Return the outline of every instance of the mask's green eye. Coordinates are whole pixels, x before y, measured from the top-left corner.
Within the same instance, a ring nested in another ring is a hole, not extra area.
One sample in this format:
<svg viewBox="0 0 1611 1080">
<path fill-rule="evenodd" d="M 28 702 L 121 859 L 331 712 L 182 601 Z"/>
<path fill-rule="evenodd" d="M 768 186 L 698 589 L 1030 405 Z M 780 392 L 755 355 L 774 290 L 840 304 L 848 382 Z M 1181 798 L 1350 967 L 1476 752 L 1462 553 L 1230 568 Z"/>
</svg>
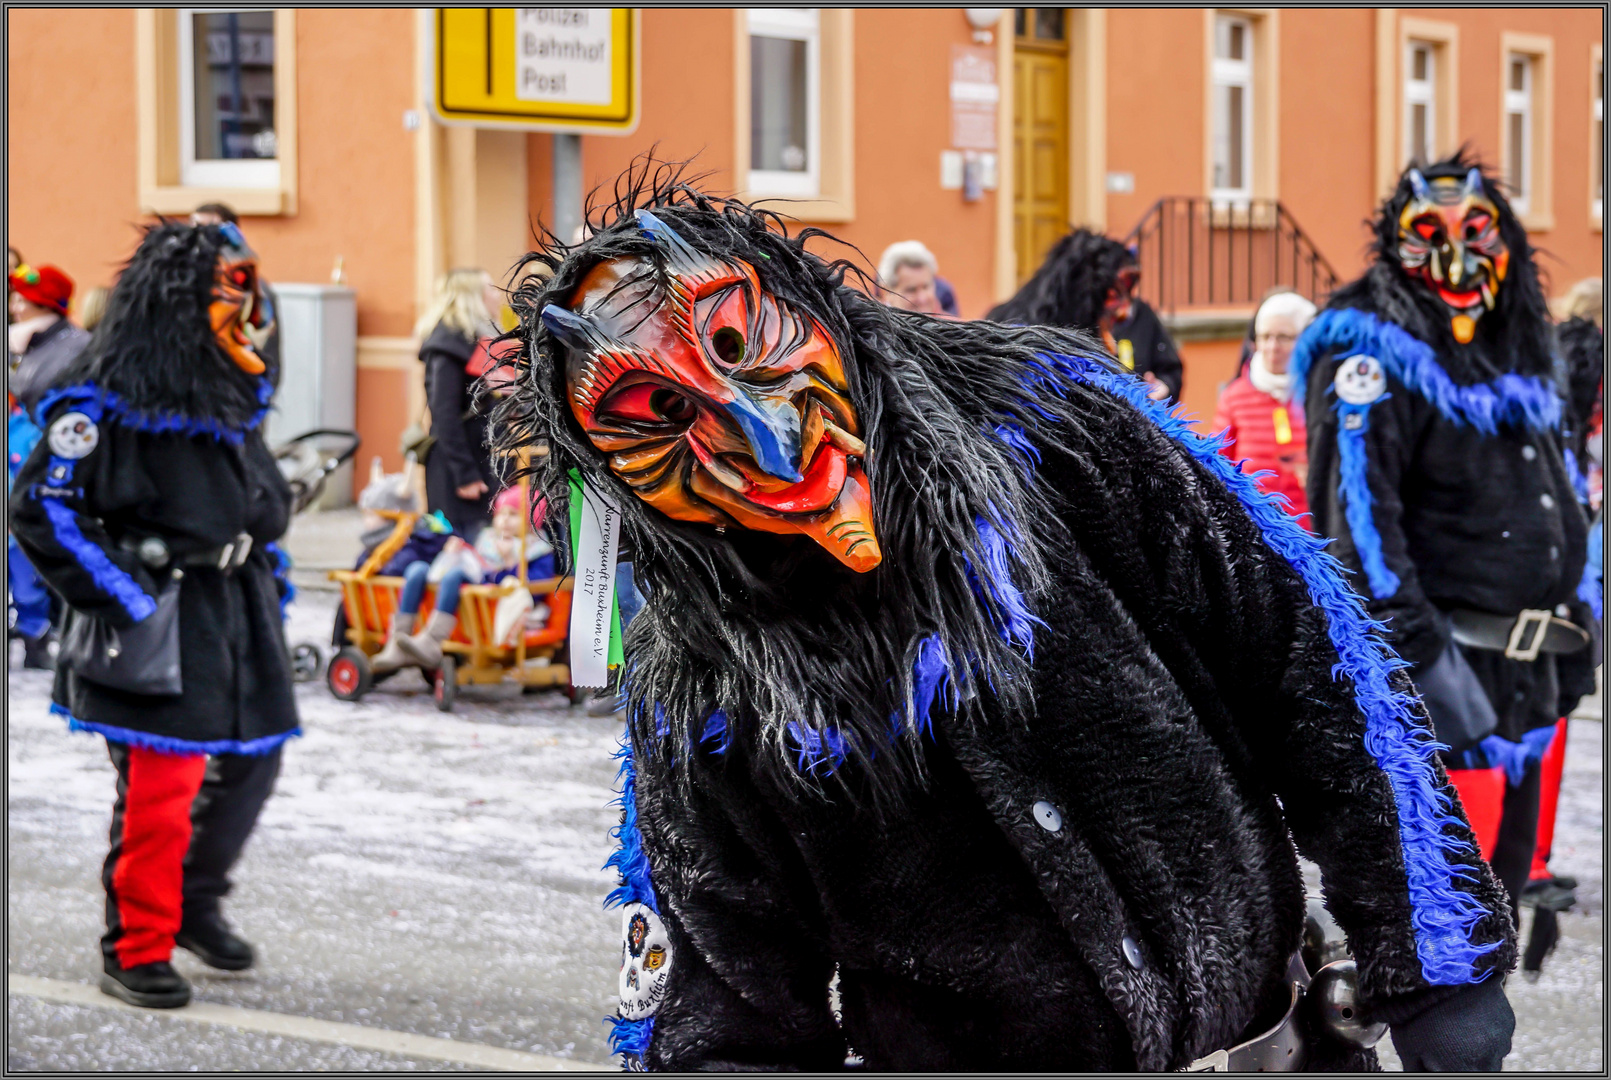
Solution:
<svg viewBox="0 0 1611 1080">
<path fill-rule="evenodd" d="M 735 327 L 723 327 L 715 332 L 712 338 L 713 349 L 720 360 L 728 366 L 735 366 L 744 360 L 746 349 L 744 337 Z"/>
</svg>

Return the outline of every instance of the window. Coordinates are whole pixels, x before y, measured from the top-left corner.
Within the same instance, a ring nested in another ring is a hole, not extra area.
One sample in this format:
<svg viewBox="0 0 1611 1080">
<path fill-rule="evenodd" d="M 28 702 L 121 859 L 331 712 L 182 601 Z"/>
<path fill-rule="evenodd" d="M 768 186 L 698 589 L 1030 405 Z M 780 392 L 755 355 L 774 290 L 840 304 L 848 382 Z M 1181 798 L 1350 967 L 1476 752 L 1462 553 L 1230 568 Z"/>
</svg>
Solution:
<svg viewBox="0 0 1611 1080">
<path fill-rule="evenodd" d="M 275 54 L 274 13 L 270 10 L 206 10 L 181 10 L 179 18 L 181 182 L 188 186 L 278 187 L 279 180 L 278 143 L 275 124 Z"/>
<path fill-rule="evenodd" d="M 1504 164 L 1505 180 L 1510 189 L 1510 202 L 1518 215 L 1529 212 L 1534 185 L 1532 176 L 1533 100 L 1533 65 L 1531 57 L 1511 52 L 1507 57 L 1504 90 L 1504 137 L 1505 147 Z"/>
<path fill-rule="evenodd" d="M 1592 219 L 1597 225 L 1603 222 L 1604 150 L 1604 83 L 1603 56 L 1597 52 L 1593 69 L 1593 96 L 1592 117 L 1593 127 L 1592 150 Z"/>
<path fill-rule="evenodd" d="M 1406 49 L 1404 95 L 1405 108 L 1404 129 L 1406 140 L 1405 157 L 1409 162 L 1430 163 L 1436 156 L 1437 138 L 1436 47 L 1431 42 L 1411 41 Z"/>
<path fill-rule="evenodd" d="M 821 73 L 819 15 L 817 9 L 752 9 L 748 12 L 750 67 L 749 191 L 753 194 L 816 197 L 820 192 L 821 160 L 820 78 Z"/>
<path fill-rule="evenodd" d="M 296 11 L 292 9 L 201 9 L 135 8 L 137 161 L 141 211 L 154 214 L 183 215 L 203 202 L 225 202 L 244 215 L 275 215 L 296 213 Z"/>
<path fill-rule="evenodd" d="M 1220 15 L 1215 18 L 1212 70 L 1212 197 L 1218 199 L 1247 199 L 1252 193 L 1253 152 L 1253 32 L 1249 21 L 1237 17 Z"/>
</svg>

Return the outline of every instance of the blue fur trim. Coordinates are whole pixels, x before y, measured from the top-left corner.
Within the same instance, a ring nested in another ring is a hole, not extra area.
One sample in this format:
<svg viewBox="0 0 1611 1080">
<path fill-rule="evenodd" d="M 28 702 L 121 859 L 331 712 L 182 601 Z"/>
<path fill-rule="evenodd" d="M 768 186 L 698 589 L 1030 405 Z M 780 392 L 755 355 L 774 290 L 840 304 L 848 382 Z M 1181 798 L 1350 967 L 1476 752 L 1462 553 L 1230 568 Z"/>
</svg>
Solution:
<svg viewBox="0 0 1611 1080">
<path fill-rule="evenodd" d="M 302 736 L 301 728 L 296 728 L 284 733 L 246 741 L 230 740 L 194 741 L 165 736 L 76 719 L 65 707 L 53 702 L 50 707 L 50 712 L 67 720 L 70 731 L 99 734 L 111 741 L 175 755 L 190 756 L 226 754 L 248 756 L 261 756 L 270 753 L 290 738 Z"/>
<path fill-rule="evenodd" d="M 724 711 L 718 708 L 710 714 L 700 740 L 702 744 L 714 741 L 715 745 L 709 751 L 716 754 L 725 754 L 731 745 L 731 732 Z"/>
<path fill-rule="evenodd" d="M 1462 764 L 1471 769 L 1504 768 L 1510 786 L 1517 787 L 1522 783 L 1527 767 L 1542 760 L 1552 743 L 1556 726 L 1552 724 L 1525 732 L 1520 743 L 1512 742 L 1497 735 L 1489 735 L 1476 746 L 1464 752 Z"/>
<path fill-rule="evenodd" d="M 637 823 L 638 812 L 635 799 L 635 769 L 629 735 L 623 735 L 620 748 L 615 756 L 621 763 L 617 774 L 621 782 L 620 796 L 610 804 L 622 807 L 622 821 L 609 833 L 620 845 L 604 864 L 605 868 L 615 867 L 619 875 L 620 885 L 605 898 L 604 906 L 608 908 L 641 902 L 658 914 L 660 910 L 651 879 L 651 870 Z"/>
<path fill-rule="evenodd" d="M 1355 548 L 1359 555 L 1375 599 L 1387 599 L 1399 591 L 1400 579 L 1387 565 L 1382 551 L 1381 538 L 1374 524 L 1371 493 L 1368 482 L 1368 457 L 1363 439 L 1369 427 L 1370 406 L 1337 402 L 1339 421 L 1337 438 L 1339 461 L 1339 492 L 1344 502 L 1345 517 Z M 1359 417 L 1359 426 L 1351 429 L 1347 425 L 1348 418 Z"/>
<path fill-rule="evenodd" d="M 1579 469 L 1575 454 L 1570 447 L 1563 447 L 1563 458 L 1567 474 L 1577 500 L 1580 505 L 1587 507 L 1590 502 L 1590 495 L 1587 476 Z"/>
<path fill-rule="evenodd" d="M 958 703 L 958 692 L 941 638 L 935 633 L 922 641 L 914 665 L 913 688 L 913 722 L 918 733 L 933 736 L 931 710 L 937 698 L 946 708 L 954 710 Z M 892 717 L 892 723 L 898 723 L 900 718 Z"/>
<path fill-rule="evenodd" d="M 156 601 L 146 594 L 134 579 L 112 561 L 102 548 L 86 539 L 78 528 L 75 512 L 57 498 L 44 497 L 38 499 L 50 521 L 57 540 L 89 574 L 96 587 L 117 600 L 132 619 L 139 623 L 156 611 Z"/>
<path fill-rule="evenodd" d="M 969 561 L 966 568 L 975 593 L 986 604 L 1003 640 L 1022 647 L 1029 658 L 1033 659 L 1034 624 L 1046 625 L 1031 610 L 1011 575 L 1011 543 L 1016 537 L 1004 537 L 995 525 L 982 515 L 975 520 L 985 565 L 983 577 Z"/>
<path fill-rule="evenodd" d="M 820 767 L 825 775 L 831 775 L 847 758 L 850 749 L 846 738 L 835 726 L 828 726 L 819 731 L 799 722 L 791 721 L 786 726 L 786 731 L 795 745 L 797 753 L 797 766 L 803 773 L 815 773 Z"/>
<path fill-rule="evenodd" d="M 1295 400 L 1302 404 L 1306 393 L 1309 370 L 1320 354 L 1329 350 L 1345 355 L 1359 353 L 1375 357 L 1393 378 L 1431 403 L 1446 419 L 1493 436 L 1501 424 L 1524 426 L 1538 431 L 1559 429 L 1563 406 L 1555 384 L 1541 377 L 1504 374 L 1490 382 L 1463 386 L 1455 383 L 1439 363 L 1433 349 L 1398 326 L 1359 309 L 1338 308 L 1321 312 L 1306 328 L 1295 345 L 1291 363 Z"/>
<path fill-rule="evenodd" d="M 1473 944 L 1471 930 L 1491 913 L 1472 895 L 1454 888 L 1455 877 L 1468 877 L 1470 872 L 1447 861 L 1444 854 L 1470 848 L 1444 831 L 1461 823 L 1437 778 L 1433 760 L 1440 745 L 1414 711 L 1413 697 L 1390 686 L 1390 674 L 1407 666 L 1381 639 L 1382 625 L 1368 616 L 1358 595 L 1345 582 L 1340 565 L 1324 549 L 1325 542 L 1306 531 L 1217 450 L 1216 441 L 1198 436 L 1179 415 L 1147 397 L 1146 386 L 1134 377 L 1112 372 L 1096 361 L 1084 357 L 1048 356 L 1045 360 L 1066 378 L 1086 382 L 1129 403 L 1189 452 L 1235 495 L 1263 533 L 1266 544 L 1291 564 L 1305 584 L 1314 603 L 1326 613 L 1328 636 L 1340 659 L 1333 672 L 1350 680 L 1357 706 L 1365 719 L 1364 747 L 1384 772 L 1393 791 L 1417 948 L 1424 978 L 1432 985 L 1458 985 L 1485 980 L 1493 970 L 1474 975 L 1474 963 L 1501 943 Z"/>
<path fill-rule="evenodd" d="M 1034 467 L 1041 463 L 1041 454 L 1029 439 L 1023 428 L 1015 424 L 1003 423 L 994 428 L 992 434 L 1016 453 L 1022 464 L 1026 477 L 1032 475 Z"/>
<path fill-rule="evenodd" d="M 621 784 L 619 798 L 611 803 L 622 808 L 622 822 L 609 833 L 618 843 L 618 848 L 603 865 L 617 869 L 620 883 L 605 899 L 606 908 L 642 902 L 658 915 L 660 911 L 651 876 L 651 869 L 637 824 L 638 816 L 635 795 L 636 778 L 629 732 L 623 735 L 616 758 L 621 762 L 618 773 Z M 653 1029 L 653 1017 L 638 1021 L 629 1021 L 618 1016 L 604 1018 L 611 1029 L 608 1039 L 612 1052 L 633 1054 L 640 1058 L 647 1052 Z M 664 714 L 657 704 L 657 717 L 664 720 Z"/>
<path fill-rule="evenodd" d="M 273 576 L 279 586 L 282 620 L 288 619 L 288 607 L 296 598 L 297 590 L 289 575 L 292 564 L 289 554 L 274 541 L 265 545 L 265 550 L 274 560 Z"/>
<path fill-rule="evenodd" d="M 1577 591 L 1578 598 L 1588 605 L 1596 619 L 1603 619 L 1603 553 L 1604 521 L 1597 519 L 1590 527 L 1587 545 L 1587 554 L 1583 576 Z"/>
<path fill-rule="evenodd" d="M 651 1016 L 642 1020 L 631 1021 L 618 1017 L 606 1017 L 604 1022 L 612 1027 L 607 1037 L 613 1053 L 624 1055 L 635 1061 L 639 1068 L 631 1068 L 633 1062 L 629 1062 L 626 1071 L 641 1071 L 642 1059 L 647 1053 L 652 1036 L 655 1018 Z"/>
<path fill-rule="evenodd" d="M 256 393 L 261 408 L 240 428 L 229 427 L 212 418 L 189 418 L 177 413 L 147 413 L 129 406 L 119 395 L 87 383 L 49 391 L 34 409 L 35 422 L 40 422 L 59 401 L 70 401 L 98 422 L 103 416 L 125 426 L 152 433 L 177 433 L 189 436 L 203 436 L 240 446 L 246 433 L 258 427 L 270 411 L 269 402 L 273 394 L 273 387 L 266 377 L 259 377 Z"/>
</svg>

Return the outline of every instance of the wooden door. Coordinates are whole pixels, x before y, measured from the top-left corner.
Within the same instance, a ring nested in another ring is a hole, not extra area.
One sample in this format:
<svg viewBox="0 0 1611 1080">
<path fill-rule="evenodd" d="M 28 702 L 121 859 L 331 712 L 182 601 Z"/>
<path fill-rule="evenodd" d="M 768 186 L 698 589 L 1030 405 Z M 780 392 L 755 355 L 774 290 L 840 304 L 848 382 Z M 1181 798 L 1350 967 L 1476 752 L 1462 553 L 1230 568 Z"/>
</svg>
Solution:
<svg viewBox="0 0 1611 1080">
<path fill-rule="evenodd" d="M 1015 9 L 1014 98 L 1014 219 L 1017 280 L 1020 285 L 1038 269 L 1050 247 L 1069 230 L 1067 173 L 1069 158 L 1068 127 L 1069 83 L 1067 33 L 1068 19 L 1066 9 Z"/>
</svg>

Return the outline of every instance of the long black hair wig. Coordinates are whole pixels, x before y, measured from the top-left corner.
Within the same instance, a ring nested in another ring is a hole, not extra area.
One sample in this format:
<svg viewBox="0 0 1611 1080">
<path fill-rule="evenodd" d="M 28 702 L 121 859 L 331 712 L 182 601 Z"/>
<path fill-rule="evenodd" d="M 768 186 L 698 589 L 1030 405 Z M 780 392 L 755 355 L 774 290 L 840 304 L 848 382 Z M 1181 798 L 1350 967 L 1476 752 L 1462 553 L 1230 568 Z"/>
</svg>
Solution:
<svg viewBox="0 0 1611 1080">
<path fill-rule="evenodd" d="M 1398 219 L 1414 192 L 1407 169 L 1370 224 L 1373 262 L 1361 277 L 1333 292 L 1327 307 L 1362 309 L 1401 326 L 1434 349 L 1453 379 L 1463 383 L 1485 381 L 1508 372 L 1552 378 L 1554 369 L 1550 353 L 1551 325 L 1534 250 L 1499 181 L 1490 175 L 1466 146 L 1449 157 L 1420 169 L 1426 181 L 1447 178 L 1464 179 L 1473 167 L 1479 170 L 1486 194 L 1499 210 L 1498 230 L 1509 251 L 1508 273 L 1496 292 L 1495 308 L 1478 318 L 1473 342 L 1462 346 L 1453 336 L 1449 309 L 1425 283 L 1407 274 L 1398 258 Z"/>
<path fill-rule="evenodd" d="M 1054 398 L 1032 403 L 1024 382 L 1027 363 L 1045 352 L 1100 354 L 1100 346 L 1082 335 L 947 320 L 891 309 L 845 283 L 855 268 L 806 250 L 818 229 L 790 235 L 780 216 L 738 201 L 708 196 L 683 179 L 682 167 L 643 158 L 617 181 L 612 199 L 588 201 L 588 238 L 569 246 L 546 232 L 518 275 L 529 270 L 510 301 L 518 317 L 517 388 L 493 414 L 496 447 L 510 453 L 545 440 L 550 452 L 532 459 L 531 474 L 560 521 L 566 521 L 570 475 L 615 497 L 649 602 L 627 631 L 624 689 L 633 739 L 639 750 L 665 745 L 677 763 L 687 761 L 718 708 L 728 718 L 728 765 L 744 758 L 791 790 L 818 777 L 800 764 L 800 743 L 825 739 L 844 750 L 844 768 L 880 780 L 922 774 L 909 740 L 892 741 L 892 730 L 916 733 L 913 669 L 925 639 L 937 634 L 951 669 L 990 687 L 1005 705 L 1032 708 L 1027 659 L 1000 632 L 1014 616 L 992 581 L 1009 574 L 1014 588 L 1032 599 L 1049 581 L 1042 550 L 1051 518 L 1048 506 L 996 429 L 1005 423 L 1035 429 L 1068 405 Z M 863 575 L 846 568 L 809 540 L 673 520 L 641 501 L 607 467 L 571 413 L 565 387 L 566 346 L 546 329 L 539 313 L 549 302 L 569 308 L 578 283 L 600 262 L 621 257 L 665 259 L 632 215 L 646 208 L 698 251 L 753 266 L 764 289 L 820 320 L 840 351 L 867 448 L 866 463 L 883 562 Z M 981 539 L 992 531 L 1009 539 L 1005 552 Z"/>
<path fill-rule="evenodd" d="M 114 393 L 135 410 L 202 421 L 215 420 L 235 429 L 247 424 L 261 409 L 258 379 L 242 371 L 218 343 L 209 319 L 218 255 L 226 242 L 220 227 L 165 222 L 147 229 L 139 246 L 121 272 L 108 299 L 106 312 L 86 347 L 63 376 L 67 384 L 89 382 Z"/>
<path fill-rule="evenodd" d="M 1096 332 L 1109 292 L 1115 287 L 1120 271 L 1136 262 L 1134 254 L 1121 242 L 1082 227 L 1061 238 L 1051 249 L 1042 265 L 1014 296 L 991 310 L 986 317 L 990 321 L 1013 324 L 1055 326 Z"/>
</svg>

